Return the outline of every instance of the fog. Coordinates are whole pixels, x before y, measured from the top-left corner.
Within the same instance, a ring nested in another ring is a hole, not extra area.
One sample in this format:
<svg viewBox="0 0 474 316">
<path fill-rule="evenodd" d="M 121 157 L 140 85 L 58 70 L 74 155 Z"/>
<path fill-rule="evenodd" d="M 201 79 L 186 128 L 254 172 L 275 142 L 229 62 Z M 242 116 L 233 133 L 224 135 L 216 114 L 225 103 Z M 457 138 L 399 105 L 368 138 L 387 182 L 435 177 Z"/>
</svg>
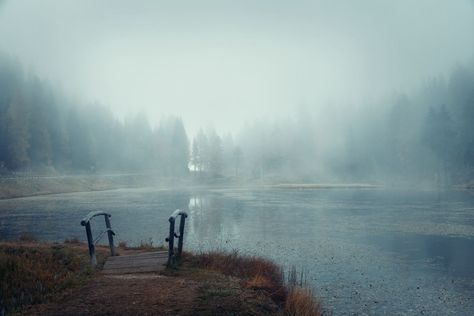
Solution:
<svg viewBox="0 0 474 316">
<path fill-rule="evenodd" d="M 4 1 L 0 10 L 0 50 L 17 57 L 27 69 L 60 86 L 69 94 L 105 104 L 121 117 L 144 111 L 154 123 L 165 115 L 180 115 L 191 133 L 212 123 L 220 132 L 236 132 L 247 122 L 253 122 L 255 118 L 284 117 L 303 104 L 312 109 L 335 104 L 354 106 L 366 100 L 374 100 L 396 91 L 406 92 L 432 77 L 445 76 L 455 64 L 465 62 L 474 56 L 474 9 L 472 1 L 463 0 L 449 1 L 290 1 L 66 1 L 42 0 L 38 1 Z"/>
<path fill-rule="evenodd" d="M 396 182 L 393 177 L 416 178 L 416 182 L 468 182 L 473 170 L 471 144 L 474 134 L 471 130 L 474 84 L 474 2 L 467 0 L 445 1 L 238 1 L 7 1 L 0 2 L 0 50 L 5 58 L 3 75 L 6 83 L 14 73 L 21 97 L 7 87 L 3 110 L 5 134 L 0 162 L 8 169 L 19 169 L 36 165 L 51 166 L 55 169 L 81 168 L 90 170 L 105 169 L 173 169 L 180 175 L 188 168 L 193 172 L 229 176 L 267 177 L 288 180 L 313 180 Z M 34 127 L 34 113 L 24 122 L 17 118 L 27 107 L 36 108 L 42 101 L 45 113 L 58 113 L 56 123 L 36 123 L 55 127 Z M 88 133 L 74 139 L 71 126 L 82 126 Z M 80 115 L 70 114 L 76 103 L 86 105 L 79 108 Z M 81 158 L 72 153 L 79 145 Z M 25 104 L 15 109 L 11 102 Z M 168 167 L 178 160 L 181 166 Z M 447 143 L 453 146 L 447 155 Z M 163 156 L 172 147 L 174 153 Z M 121 161 L 110 162 L 119 155 Z"/>
</svg>

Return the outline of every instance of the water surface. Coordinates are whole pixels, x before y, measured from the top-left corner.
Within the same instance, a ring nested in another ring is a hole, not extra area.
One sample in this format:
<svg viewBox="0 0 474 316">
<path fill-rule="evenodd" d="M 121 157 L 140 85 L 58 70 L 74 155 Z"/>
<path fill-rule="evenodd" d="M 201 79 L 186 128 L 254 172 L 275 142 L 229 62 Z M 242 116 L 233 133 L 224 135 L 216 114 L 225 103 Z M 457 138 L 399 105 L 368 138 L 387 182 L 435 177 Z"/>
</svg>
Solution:
<svg viewBox="0 0 474 316">
<path fill-rule="evenodd" d="M 156 244 L 162 244 L 166 236 L 168 215 L 176 208 L 186 209 L 190 215 L 187 225 L 185 247 L 198 251 L 210 249 L 236 249 L 243 253 L 262 255 L 271 258 L 284 267 L 294 266 L 306 272 L 307 280 L 323 303 L 327 311 L 336 315 L 424 315 L 474 315 L 474 195 L 468 192 L 361 190 L 227 189 L 217 190 L 181 189 L 177 190 L 132 189 L 124 190 L 53 195 L 0 201 L 0 235 L 2 239 L 15 239 L 23 232 L 29 232 L 44 240 L 59 241 L 75 236 L 84 239 L 85 234 L 79 220 L 89 211 L 104 210 L 112 213 L 112 224 L 118 239 L 133 243 L 151 239 Z M 92 229 L 102 228 L 103 222 L 97 221 Z"/>
</svg>

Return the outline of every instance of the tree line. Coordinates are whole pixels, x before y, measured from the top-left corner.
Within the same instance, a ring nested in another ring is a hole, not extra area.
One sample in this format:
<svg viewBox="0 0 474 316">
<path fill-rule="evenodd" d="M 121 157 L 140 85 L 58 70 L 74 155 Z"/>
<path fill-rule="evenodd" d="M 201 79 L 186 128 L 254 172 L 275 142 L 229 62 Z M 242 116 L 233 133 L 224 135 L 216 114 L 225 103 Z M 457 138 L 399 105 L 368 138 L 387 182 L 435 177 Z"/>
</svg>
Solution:
<svg viewBox="0 0 474 316">
<path fill-rule="evenodd" d="M 182 120 L 176 117 L 165 118 L 157 126 L 151 127 L 145 115 L 141 115 L 122 121 L 117 120 L 108 108 L 97 104 L 80 104 L 61 95 L 34 75 L 26 74 L 18 62 L 4 55 L 0 55 L 0 168 L 1 172 L 28 170 L 51 172 L 103 172 L 110 171 L 133 172 L 151 170 L 164 176 L 185 175 L 188 171 L 189 142 Z"/>
<path fill-rule="evenodd" d="M 474 65 L 456 67 L 446 79 L 432 79 L 410 94 L 395 94 L 382 100 L 367 102 L 354 106 L 313 107 L 309 104 L 301 107 L 286 119 L 267 119 L 248 124 L 239 133 L 220 135 L 211 128 L 200 131 L 189 141 L 182 119 L 176 117 L 166 118 L 152 128 L 144 114 L 130 119 L 118 120 L 109 109 L 98 104 L 80 104 L 63 96 L 35 76 L 25 74 L 18 62 L 0 54 L 0 170 L 4 172 L 29 169 L 63 172 L 151 171 L 163 176 L 183 176 L 191 173 L 203 177 L 238 177 L 248 179 L 267 179 L 271 181 L 294 181 L 311 182 L 334 181 L 366 181 L 398 184 L 404 182 L 449 184 L 470 182 L 474 177 Z"/>
<path fill-rule="evenodd" d="M 264 177 L 278 181 L 364 181 L 398 185 L 409 182 L 417 184 L 435 184 L 444 185 L 473 182 L 474 176 L 474 65 L 457 66 L 447 77 L 428 80 L 411 94 L 397 93 L 382 100 L 368 102 L 352 106 L 320 107 L 316 112 L 310 110 L 311 106 L 302 106 L 292 117 L 271 122 L 256 122 L 245 127 L 235 141 L 243 151 L 245 172 L 252 177 Z"/>
</svg>

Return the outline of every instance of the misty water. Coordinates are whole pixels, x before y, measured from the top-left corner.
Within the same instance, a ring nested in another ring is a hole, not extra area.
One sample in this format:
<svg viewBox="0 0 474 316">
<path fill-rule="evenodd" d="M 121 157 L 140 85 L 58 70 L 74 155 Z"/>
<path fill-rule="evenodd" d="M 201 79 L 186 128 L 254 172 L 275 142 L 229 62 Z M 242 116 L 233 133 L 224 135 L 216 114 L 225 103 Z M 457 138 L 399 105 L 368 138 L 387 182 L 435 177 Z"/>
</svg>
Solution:
<svg viewBox="0 0 474 316">
<path fill-rule="evenodd" d="M 326 190 L 242 189 L 225 189 L 178 189 L 174 190 L 138 189 L 52 195 L 0 201 L 0 239 L 14 239 L 24 232 L 29 232 L 42 240 L 59 241 L 76 236 L 84 241 L 85 234 L 79 220 L 91 210 L 106 210 L 112 214 L 112 226 L 116 233 L 116 240 L 123 240 L 131 244 L 151 239 L 156 244 L 163 244 L 167 229 L 167 218 L 175 208 L 186 209 L 191 214 L 187 222 L 185 247 L 196 251 L 214 249 L 237 250 L 242 253 L 261 255 L 272 259 L 287 269 L 292 266 L 305 272 L 307 282 L 322 301 L 325 310 L 336 315 L 390 314 L 474 315 L 474 193 L 458 191 L 406 191 L 377 189 L 365 190 Z M 97 232 L 104 224 L 97 220 L 92 228 Z"/>
</svg>

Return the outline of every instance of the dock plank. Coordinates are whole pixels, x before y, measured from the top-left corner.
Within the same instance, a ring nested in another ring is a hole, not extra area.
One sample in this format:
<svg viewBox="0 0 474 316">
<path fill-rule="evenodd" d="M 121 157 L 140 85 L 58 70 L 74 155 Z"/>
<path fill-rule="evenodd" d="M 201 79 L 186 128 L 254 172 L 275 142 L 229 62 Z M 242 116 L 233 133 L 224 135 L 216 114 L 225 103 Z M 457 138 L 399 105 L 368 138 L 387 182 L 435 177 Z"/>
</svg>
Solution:
<svg viewBox="0 0 474 316">
<path fill-rule="evenodd" d="M 103 268 L 102 272 L 105 274 L 122 274 L 137 273 L 158 272 L 164 270 L 166 266 L 167 260 L 167 251 L 162 251 L 160 252 L 156 252 L 142 253 L 130 255 L 122 256 L 117 256 L 109 257 L 106 261 Z"/>
</svg>

